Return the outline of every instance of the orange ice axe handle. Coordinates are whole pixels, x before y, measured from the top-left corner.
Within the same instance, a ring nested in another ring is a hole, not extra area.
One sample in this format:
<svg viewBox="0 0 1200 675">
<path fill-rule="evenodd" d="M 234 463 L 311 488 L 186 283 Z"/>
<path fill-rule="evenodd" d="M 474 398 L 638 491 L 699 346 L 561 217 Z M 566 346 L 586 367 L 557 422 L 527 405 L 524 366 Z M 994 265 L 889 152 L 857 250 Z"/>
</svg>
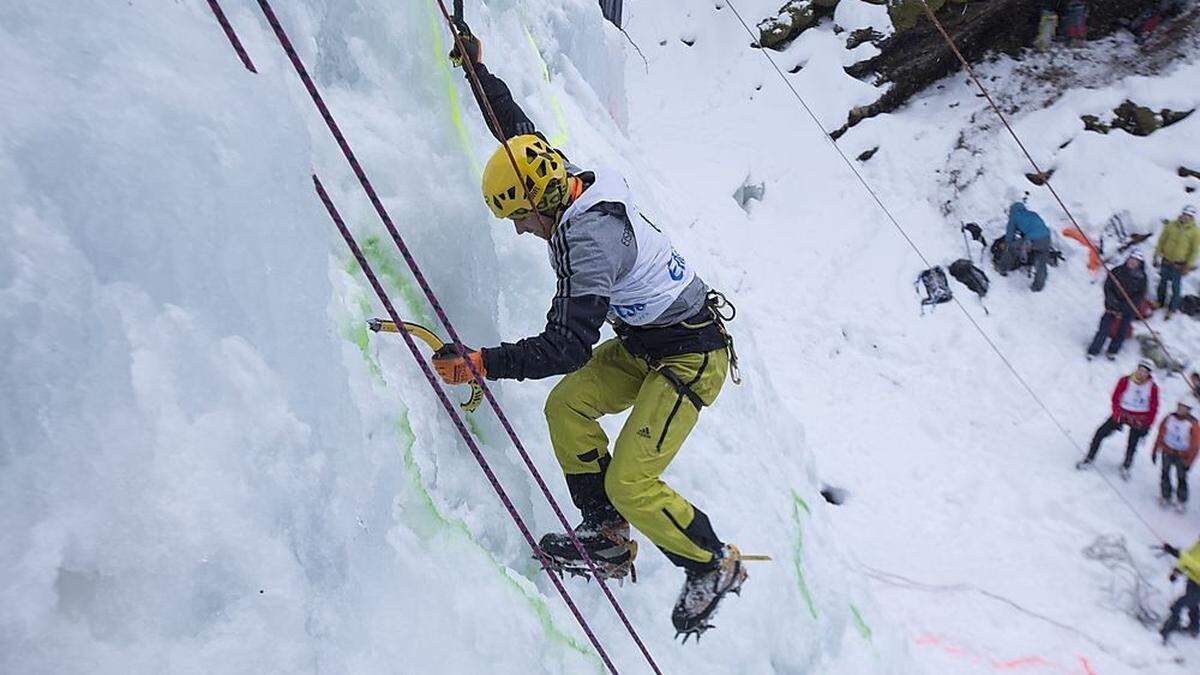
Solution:
<svg viewBox="0 0 1200 675">
<path fill-rule="evenodd" d="M 425 342 L 436 354 L 443 353 L 453 353 L 453 345 L 445 342 L 431 330 L 419 324 L 405 321 L 402 326 L 411 335 Z M 484 397 L 482 389 L 476 382 L 470 383 L 471 394 L 468 400 L 458 405 L 464 411 L 470 413 L 475 411 L 481 403 Z M 400 328 L 392 321 L 373 317 L 368 323 L 368 327 L 374 332 L 400 333 Z"/>
</svg>

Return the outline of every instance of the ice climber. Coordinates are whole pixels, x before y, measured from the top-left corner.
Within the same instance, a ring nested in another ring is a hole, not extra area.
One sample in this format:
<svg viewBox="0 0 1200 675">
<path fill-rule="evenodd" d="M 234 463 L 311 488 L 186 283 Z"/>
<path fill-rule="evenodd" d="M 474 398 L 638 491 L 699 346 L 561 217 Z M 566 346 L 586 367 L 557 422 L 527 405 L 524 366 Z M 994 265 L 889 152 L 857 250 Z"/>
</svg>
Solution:
<svg viewBox="0 0 1200 675">
<path fill-rule="evenodd" d="M 1176 411 L 1163 419 L 1159 426 L 1157 438 L 1152 453 L 1152 462 L 1156 460 L 1160 450 L 1163 456 L 1161 476 L 1160 506 L 1166 507 L 1171 505 L 1173 493 L 1177 497 L 1176 508 L 1181 514 L 1185 511 L 1189 493 L 1187 481 L 1187 473 L 1200 450 L 1200 424 L 1192 414 L 1191 405 L 1185 400 L 1178 403 Z M 1175 483 L 1174 490 L 1171 481 L 1171 472 L 1175 473 Z"/>
<path fill-rule="evenodd" d="M 1106 279 L 1104 286 L 1104 298 L 1105 310 L 1087 353 L 1089 359 L 1098 354 L 1103 347 L 1105 340 L 1111 336 L 1111 342 L 1106 355 L 1109 360 L 1113 360 L 1122 347 L 1131 325 L 1137 314 L 1136 308 L 1145 298 L 1147 290 L 1147 281 L 1141 252 L 1133 251 L 1124 264 L 1113 269 Z"/>
<path fill-rule="evenodd" d="M 1034 276 L 1031 291 L 1040 292 L 1044 287 L 1047 275 L 1047 261 L 1051 248 L 1050 231 L 1041 217 L 1029 209 L 1022 202 L 1016 201 L 1010 207 L 1005 239 L 1005 247 L 1000 274 L 1006 275 L 1007 271 L 1018 267 L 1017 262 L 1020 258 L 1021 249 L 1027 245 L 1030 250 L 1030 262 L 1034 268 Z"/>
<path fill-rule="evenodd" d="M 1179 310 L 1182 299 L 1181 285 L 1182 277 L 1194 271 L 1200 249 L 1200 231 L 1195 222 L 1196 207 L 1187 205 L 1177 219 L 1167 222 L 1158 240 L 1154 254 L 1154 266 L 1161 269 L 1157 289 L 1157 304 L 1161 307 L 1167 307 L 1165 320 L 1169 320 L 1175 312 Z M 1168 285 L 1170 290 L 1170 296 L 1168 300 Z"/>
<path fill-rule="evenodd" d="M 1170 634 L 1179 631 L 1186 632 L 1194 637 L 1200 634 L 1200 539 L 1191 548 L 1182 552 L 1177 548 L 1169 544 L 1161 544 L 1161 550 L 1177 558 L 1178 563 L 1171 573 L 1170 580 L 1174 582 L 1181 572 L 1186 578 L 1185 593 L 1170 606 L 1170 613 L 1160 631 L 1164 644 L 1168 641 Z M 1189 625 L 1185 628 L 1181 628 L 1181 616 L 1185 609 L 1189 615 Z"/>
<path fill-rule="evenodd" d="M 629 535 L 631 523 L 685 573 L 686 579 L 672 613 L 673 626 L 686 637 L 709 628 L 708 620 L 725 594 L 739 591 L 747 576 L 737 548 L 717 536 L 708 516 L 661 479 L 705 408 L 715 401 L 736 358 L 720 312 L 726 300 L 705 284 L 657 225 L 644 215 L 621 173 L 605 168 L 582 169 L 570 163 L 562 152 L 550 146 L 513 98 L 506 84 L 481 62 L 478 40 L 463 30 L 467 59 L 452 51 L 452 60 L 474 71 L 499 126 L 486 121 L 501 145 L 488 161 L 481 180 L 484 199 L 495 217 L 512 221 L 516 234 L 530 233 L 545 240 L 557 283 L 543 333 L 519 341 L 470 352 L 467 356 L 487 379 L 536 379 L 563 375 L 544 404 L 551 443 L 582 521 L 574 530 L 595 563 L 610 577 L 623 577 L 630 569 L 637 550 Z M 588 569 L 567 533 L 549 533 L 540 539 L 540 548 L 561 570 L 580 572 Z M 449 384 L 472 381 L 472 375 L 460 356 L 434 359 L 438 373 Z M 631 410 L 610 452 L 609 439 L 597 419 Z M 607 318 L 618 336 L 596 346 Z M 485 118 L 489 117 L 480 93 L 472 87 Z M 520 169 L 518 176 L 504 143 Z"/>
<path fill-rule="evenodd" d="M 1111 415 L 1096 431 L 1091 442 L 1087 456 L 1076 464 L 1076 469 L 1084 469 L 1092 464 L 1103 440 L 1126 425 L 1130 427 L 1125 457 L 1120 472 L 1122 479 L 1129 480 L 1132 463 L 1137 446 L 1150 429 L 1156 417 L 1158 406 L 1158 387 L 1152 376 L 1153 363 L 1143 359 L 1132 374 L 1119 379 L 1111 398 Z"/>
</svg>

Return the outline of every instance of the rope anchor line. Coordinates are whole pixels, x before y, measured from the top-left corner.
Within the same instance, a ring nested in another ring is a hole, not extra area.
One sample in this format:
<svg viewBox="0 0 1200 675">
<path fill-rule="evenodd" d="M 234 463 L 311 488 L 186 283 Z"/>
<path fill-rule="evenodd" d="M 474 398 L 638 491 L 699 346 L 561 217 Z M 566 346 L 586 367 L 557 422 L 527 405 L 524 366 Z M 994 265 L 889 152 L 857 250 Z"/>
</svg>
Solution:
<svg viewBox="0 0 1200 675">
<path fill-rule="evenodd" d="M 364 254 L 335 206 L 317 175 L 313 174 L 312 179 L 316 193 L 366 277 L 380 302 L 384 307 L 394 327 L 401 335 L 430 386 L 490 484 L 525 539 L 543 566 L 548 569 L 551 563 L 534 539 L 532 534 L 483 455 L 478 445 L 467 429 L 461 415 L 454 407 L 444 389 L 414 341 L 414 334 L 419 333 L 418 326 L 412 327 L 402 320 Z M 568 593 L 559 576 L 551 574 L 550 578 L 607 667 L 615 675 L 617 671 L 604 649 Z"/>
<path fill-rule="evenodd" d="M 662 672 L 576 534 L 498 401 L 473 363 L 466 357 L 466 348 L 398 230 L 312 79 L 268 0 L 257 0 L 260 9 L 343 155 L 450 339 L 446 347 L 463 357 L 475 379 L 475 385 L 492 408 L 536 484 L 625 628 L 656 675 Z M 502 501 L 536 555 L 541 556 L 542 552 L 506 495 L 440 386 L 435 386 L 435 391 Z M 607 668 L 614 675 L 618 672 L 598 639 L 556 575 L 551 573 L 551 579 Z M 435 376 L 417 350 L 411 334 L 370 272 L 368 277 L 373 287 L 428 379 Z M 353 252 L 357 247 L 316 175 L 313 183 L 324 205 Z M 248 59 L 217 0 L 209 0 L 209 5 L 232 45 L 249 69 Z M 436 0 L 460 50 L 464 53 L 461 36 L 443 0 Z M 359 249 L 355 256 L 366 275 L 369 269 L 369 264 Z M 468 69 L 474 88 L 482 90 L 472 64 Z M 484 97 L 486 113 L 497 129 L 496 116 Z M 506 141 L 504 146 L 511 162 L 516 166 L 515 158 Z M 543 567 L 550 569 L 547 561 L 543 560 Z"/>
<path fill-rule="evenodd" d="M 932 267 L 930 260 L 907 232 L 878 194 L 825 128 L 818 117 L 767 50 L 760 48 L 759 50 L 778 75 L 780 79 L 812 121 L 822 133 L 826 140 L 895 229 L 926 267 Z M 996 356 L 1072 447 L 1082 455 L 1083 449 L 1053 412 L 1011 362 L 995 341 L 983 328 L 955 294 L 951 300 Z M 1160 541 L 1164 540 L 1149 522 L 1103 473 L 1097 473 L 1100 477 L 1150 533 Z M 732 0 L 725 1 L 741 25 L 752 38 L 757 37 Z M 942 34 L 963 63 L 969 68 L 948 34 L 943 29 Z M 995 108 L 1005 122 L 1007 127 L 1007 119 Z M 926 4 L 926 12 L 933 16 Z M 1014 138 L 1019 139 L 1009 126 Z M 1075 222 L 1068 209 L 1068 216 Z M 1034 168 L 1040 173 L 1035 161 Z M 1060 198 L 1059 203 L 1066 209 Z M 1033 158 L 1026 153 L 1031 162 Z M 1051 187 L 1048 180 L 1046 186 Z"/>
</svg>

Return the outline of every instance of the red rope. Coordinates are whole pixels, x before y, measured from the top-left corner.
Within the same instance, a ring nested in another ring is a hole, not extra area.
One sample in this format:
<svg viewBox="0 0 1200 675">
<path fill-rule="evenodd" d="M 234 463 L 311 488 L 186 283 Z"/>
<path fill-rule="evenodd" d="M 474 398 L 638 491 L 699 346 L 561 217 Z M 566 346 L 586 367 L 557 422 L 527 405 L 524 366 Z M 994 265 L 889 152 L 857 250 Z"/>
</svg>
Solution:
<svg viewBox="0 0 1200 675">
<path fill-rule="evenodd" d="M 538 545 L 526 524 L 492 470 L 474 439 L 467 429 L 459 413 L 446 394 L 444 388 L 428 364 L 382 286 L 369 263 L 318 178 L 314 173 L 312 177 L 317 194 L 393 322 L 399 329 L 404 340 L 425 377 L 489 482 L 521 533 L 544 567 L 550 570 L 550 562 Z M 562 583 L 558 575 L 550 574 L 553 583 L 576 619 L 610 671 L 615 675 L 617 671 L 600 643 Z"/>
<path fill-rule="evenodd" d="M 471 371 L 526 467 L 557 518 L 623 624 L 656 675 L 661 675 L 661 671 L 623 609 L 601 576 L 594 562 L 578 538 L 558 503 L 487 383 L 473 362 L 467 358 L 464 344 L 407 246 L 358 160 L 278 19 L 268 0 L 258 0 L 259 5 L 277 38 L 359 182 L 441 323 L 445 328 L 456 350 Z M 453 32 L 453 24 L 442 0 L 437 0 Z M 461 38 L 455 30 L 455 38 L 462 50 Z M 515 160 L 509 148 L 508 154 L 515 167 Z M 487 105 L 487 109 L 494 121 L 495 114 Z"/>
<path fill-rule="evenodd" d="M 246 69 L 253 73 L 258 74 L 256 69 L 218 2 L 218 0 L 208 0 L 208 4 L 231 44 L 233 48 L 241 60 Z"/>
</svg>

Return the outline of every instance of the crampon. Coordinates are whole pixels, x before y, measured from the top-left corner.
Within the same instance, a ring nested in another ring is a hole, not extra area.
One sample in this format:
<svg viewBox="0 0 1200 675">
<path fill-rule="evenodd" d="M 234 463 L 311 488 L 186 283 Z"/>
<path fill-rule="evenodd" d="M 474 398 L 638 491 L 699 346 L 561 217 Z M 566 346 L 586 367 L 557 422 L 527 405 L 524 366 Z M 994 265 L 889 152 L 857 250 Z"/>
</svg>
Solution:
<svg viewBox="0 0 1200 675">
<path fill-rule="evenodd" d="M 616 520 L 602 524 L 593 524 L 586 521 L 575 528 L 574 533 L 595 566 L 597 575 L 603 580 L 615 579 L 622 582 L 627 575 L 636 584 L 636 573 L 633 563 L 637 554 L 637 543 L 629 537 L 629 524 L 623 520 Z M 548 571 L 585 577 L 590 580 L 592 573 L 587 562 L 580 554 L 571 536 L 565 533 L 548 533 L 541 538 L 539 546 L 548 563 Z"/>
<path fill-rule="evenodd" d="M 637 541 L 629 541 L 630 556 L 622 561 L 609 561 L 596 557 L 592 557 L 592 561 L 595 566 L 597 574 L 601 580 L 615 580 L 623 584 L 627 576 L 633 584 L 637 582 L 637 576 L 634 561 L 637 551 Z M 555 556 L 542 549 L 550 566 L 544 568 L 553 573 L 565 574 L 575 577 L 582 577 L 590 581 L 593 575 L 586 562 L 574 557 L 568 559 Z"/>
<path fill-rule="evenodd" d="M 748 561 L 769 561 L 770 557 L 759 555 L 743 555 L 734 545 L 726 545 L 717 556 L 713 567 L 702 571 L 689 571 L 682 590 L 672 613 L 672 620 L 677 632 L 675 637 L 682 637 L 682 642 L 686 644 L 688 638 L 694 636 L 698 642 L 703 633 L 715 626 L 710 621 L 723 597 L 730 592 L 738 596 L 748 576 L 743 565 Z"/>
</svg>

